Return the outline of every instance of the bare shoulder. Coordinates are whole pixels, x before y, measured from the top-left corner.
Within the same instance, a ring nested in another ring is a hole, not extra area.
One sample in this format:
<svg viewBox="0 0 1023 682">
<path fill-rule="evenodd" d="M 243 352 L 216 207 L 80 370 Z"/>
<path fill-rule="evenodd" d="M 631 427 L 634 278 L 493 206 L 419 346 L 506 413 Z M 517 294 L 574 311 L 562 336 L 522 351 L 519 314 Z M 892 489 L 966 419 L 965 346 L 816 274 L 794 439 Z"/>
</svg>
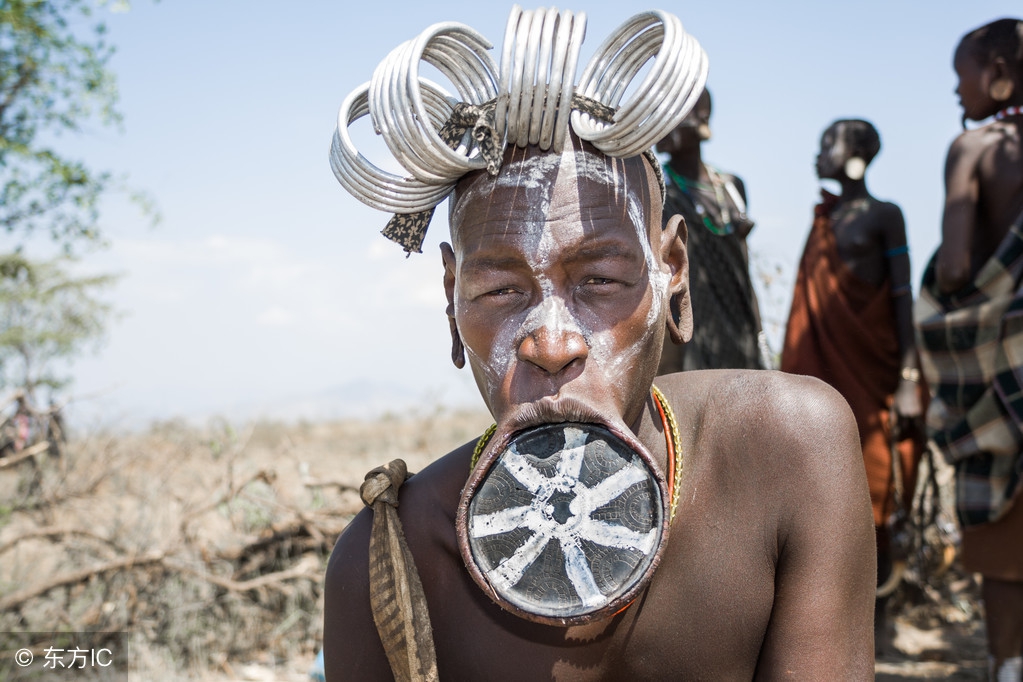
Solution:
<svg viewBox="0 0 1023 682">
<path fill-rule="evenodd" d="M 903 223 L 904 221 L 903 213 L 900 207 L 893 202 L 887 201 L 879 201 L 877 208 L 879 214 L 885 221 Z"/>
<path fill-rule="evenodd" d="M 866 225 L 871 231 L 877 233 L 880 237 L 882 244 L 900 244 L 905 242 L 905 220 L 901 208 L 893 202 L 878 200 L 872 204 L 870 215 Z"/>
<path fill-rule="evenodd" d="M 460 492 L 469 472 L 469 464 L 474 442 L 470 442 L 439 458 L 419 472 L 412 473 L 400 489 L 398 511 L 404 526 L 434 528 L 435 517 L 441 516 L 453 518 Z M 345 576 L 350 567 L 350 557 L 368 556 L 368 540 L 372 517 L 372 511 L 366 507 L 356 515 L 338 539 L 328 566 L 328 578 Z"/>
<path fill-rule="evenodd" d="M 803 426 L 800 414 L 814 413 L 852 420 L 852 415 L 848 405 L 838 392 L 824 382 L 812 377 L 770 370 L 705 370 L 666 375 L 656 378 L 655 383 L 673 403 L 679 403 L 679 410 L 713 411 L 718 418 L 747 420 L 773 418 L 781 430 L 797 422 Z"/>
<path fill-rule="evenodd" d="M 767 564 L 768 583 L 773 586 L 769 618 L 757 657 L 757 679 L 869 679 L 873 672 L 872 623 L 875 569 L 873 520 L 857 430 L 849 405 L 835 390 L 817 379 L 777 371 L 701 371 L 659 378 L 656 385 L 663 386 L 702 446 L 690 449 L 694 465 L 684 500 L 691 505 L 684 509 L 691 533 L 708 532 L 700 524 L 699 496 L 711 500 L 713 514 L 702 515 L 720 525 L 737 515 L 726 535 L 749 533 L 741 543 L 729 546 L 727 536 L 714 537 L 710 546 L 723 547 L 730 557 L 740 556 L 750 566 Z M 763 537 L 761 554 L 748 552 Z"/>
<path fill-rule="evenodd" d="M 989 125 L 974 129 L 963 131 L 954 139 L 949 148 L 946 164 L 949 168 L 965 163 L 973 166 L 987 149 L 998 143 L 1003 137 L 1003 133 L 997 125 Z"/>
<path fill-rule="evenodd" d="M 724 179 L 734 185 L 737 190 L 744 200 L 746 200 L 746 190 L 744 182 L 741 177 L 731 173 L 722 172 L 721 174 Z"/>
<path fill-rule="evenodd" d="M 366 507 L 356 515 L 335 543 L 326 571 L 324 617 L 324 645 L 327 679 L 351 679 L 353 671 L 358 671 L 358 679 L 393 679 L 374 624 L 369 600 L 369 547 L 374 513 Z M 407 480 L 400 490 L 398 511 L 410 546 L 421 574 L 434 570 L 440 562 L 433 560 L 439 554 L 452 555 L 454 542 L 453 519 L 459 492 L 467 474 L 473 443 L 468 443 L 437 460 Z M 453 520 L 448 524 L 438 522 L 448 518 Z"/>
<path fill-rule="evenodd" d="M 701 441 L 719 443 L 730 449 L 755 449 L 764 455 L 749 462 L 753 466 L 775 469 L 795 467 L 810 475 L 832 478 L 836 470 L 862 469 L 855 421 L 847 402 L 836 390 L 817 378 L 765 370 L 714 370 L 676 374 L 658 378 L 657 384 L 683 416 L 679 420 L 688 422 L 693 433 L 698 433 Z"/>
</svg>

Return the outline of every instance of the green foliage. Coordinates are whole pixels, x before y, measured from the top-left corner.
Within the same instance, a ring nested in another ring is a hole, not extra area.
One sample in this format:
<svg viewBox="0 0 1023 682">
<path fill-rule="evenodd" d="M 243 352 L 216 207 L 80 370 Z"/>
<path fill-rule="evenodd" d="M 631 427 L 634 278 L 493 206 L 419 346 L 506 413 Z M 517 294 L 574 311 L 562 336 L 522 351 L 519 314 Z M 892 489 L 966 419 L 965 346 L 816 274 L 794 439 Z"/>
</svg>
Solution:
<svg viewBox="0 0 1023 682">
<path fill-rule="evenodd" d="M 110 306 L 97 298 L 97 293 L 112 284 L 116 278 L 110 275 L 90 276 L 75 276 L 68 272 L 69 258 L 43 262 L 31 262 L 19 253 L 0 255 L 0 387 L 24 388 L 31 396 L 38 387 L 45 386 L 52 390 L 67 384 L 67 380 L 56 373 L 54 361 L 74 357 L 90 343 L 100 340 L 104 330 L 104 323 L 110 312 Z"/>
<path fill-rule="evenodd" d="M 94 173 L 80 161 L 66 158 L 52 146 L 62 133 L 81 131 L 84 125 L 95 120 L 104 125 L 117 124 L 121 119 L 115 108 L 118 95 L 114 75 L 106 68 L 114 49 L 105 42 L 105 25 L 92 19 L 92 0 L 0 0 L 0 228 L 23 239 L 35 230 L 46 229 L 52 238 L 70 252 L 74 244 L 98 239 L 98 198 L 112 181 L 108 173 Z"/>
</svg>

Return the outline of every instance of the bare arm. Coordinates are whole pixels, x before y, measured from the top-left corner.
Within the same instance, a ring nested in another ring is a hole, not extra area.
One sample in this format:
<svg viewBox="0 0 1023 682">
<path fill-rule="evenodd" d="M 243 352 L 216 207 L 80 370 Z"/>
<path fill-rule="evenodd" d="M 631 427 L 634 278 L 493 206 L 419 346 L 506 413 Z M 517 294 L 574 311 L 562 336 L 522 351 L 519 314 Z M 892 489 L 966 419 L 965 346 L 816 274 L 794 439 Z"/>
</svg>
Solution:
<svg viewBox="0 0 1023 682">
<path fill-rule="evenodd" d="M 913 302 L 911 280 L 911 265 L 902 211 L 895 204 L 885 204 L 887 214 L 883 226 L 882 236 L 886 253 L 886 264 L 891 284 L 897 336 L 899 348 L 900 368 L 909 371 L 901 373 L 895 396 L 895 407 L 898 414 L 906 418 L 915 418 L 921 416 L 922 410 L 918 388 L 918 382 L 910 376 L 918 371 L 912 313 Z"/>
<path fill-rule="evenodd" d="M 369 536 L 373 513 L 366 508 L 352 521 L 338 540 L 333 550 L 327 570 L 325 590 L 323 646 L 326 678 L 327 682 L 340 682 L 344 680 L 393 680 L 392 675 L 372 617 L 369 594 L 368 561 Z"/>
<path fill-rule="evenodd" d="M 876 574 L 875 541 L 870 503 L 857 430 L 849 407 L 837 393 L 819 381 L 800 377 L 801 390 L 792 392 L 775 416 L 780 435 L 768 454 L 776 457 L 778 480 L 788 482 L 782 501 L 774 606 L 757 667 L 756 678 L 761 679 L 873 680 L 873 611 Z"/>
<path fill-rule="evenodd" d="M 946 196 L 942 226 L 942 243 L 938 251 L 936 265 L 936 278 L 939 289 L 944 293 L 951 293 L 965 286 L 970 281 L 974 232 L 976 228 L 976 214 L 979 192 L 977 167 L 983 147 L 977 135 L 969 131 L 960 135 L 950 147 L 946 162 L 945 173 Z"/>
</svg>

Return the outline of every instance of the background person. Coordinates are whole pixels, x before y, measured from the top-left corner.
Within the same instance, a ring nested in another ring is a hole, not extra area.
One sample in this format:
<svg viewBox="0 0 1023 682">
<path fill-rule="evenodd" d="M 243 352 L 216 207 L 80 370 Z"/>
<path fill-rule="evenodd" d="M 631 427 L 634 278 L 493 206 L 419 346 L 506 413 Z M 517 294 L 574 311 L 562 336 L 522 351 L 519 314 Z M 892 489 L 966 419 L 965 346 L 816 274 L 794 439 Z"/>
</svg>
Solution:
<svg viewBox="0 0 1023 682">
<path fill-rule="evenodd" d="M 1019 502 L 1023 439 L 1020 431 L 1023 360 L 1023 330 L 1017 310 L 1023 309 L 1023 148 L 1023 21 L 1003 18 L 964 35 L 955 52 L 953 65 L 958 77 L 957 90 L 965 121 L 995 120 L 958 136 L 949 147 L 945 170 L 946 193 L 941 244 L 927 268 L 915 314 L 923 370 L 933 396 L 926 418 L 929 435 L 956 470 L 958 517 L 963 528 L 961 554 L 965 569 L 982 574 L 991 679 L 1019 681 L 1023 674 L 1023 505 Z"/>
<path fill-rule="evenodd" d="M 684 121 L 657 144 L 657 151 L 670 154 L 670 160 L 664 167 L 666 182 L 665 216 L 683 215 L 688 228 L 687 250 L 690 264 L 690 289 L 695 323 L 692 341 L 682 346 L 667 342 L 662 353 L 659 373 L 664 374 L 685 370 L 734 368 L 754 369 L 772 366 L 769 354 L 760 352 L 767 342 L 762 334 L 758 304 L 749 273 L 747 238 L 755 223 L 747 217 L 745 185 L 739 177 L 720 171 L 702 160 L 701 145 L 712 137 L 709 125 L 712 103 L 710 91 L 705 89 L 696 105 Z"/>
<path fill-rule="evenodd" d="M 865 171 L 881 147 L 877 130 L 864 120 L 838 120 L 824 131 L 816 166 L 819 178 L 839 181 L 841 196 L 824 193 L 824 200 L 815 209 L 814 222 L 799 265 L 781 360 L 782 371 L 818 377 L 837 389 L 849 403 L 856 417 L 870 490 L 877 538 L 878 584 L 884 583 L 891 569 L 890 539 L 887 524 L 899 502 L 905 510 L 911 505 L 916 469 L 924 445 L 920 437 L 921 397 L 913 333 L 909 254 L 902 212 L 897 205 L 874 198 L 866 188 Z M 885 600 L 877 600 L 875 641 L 883 651 L 889 637 L 884 621 Z M 892 451 L 896 433 L 904 499 L 895 500 Z M 900 423 L 890 423 L 892 410 Z"/>
</svg>

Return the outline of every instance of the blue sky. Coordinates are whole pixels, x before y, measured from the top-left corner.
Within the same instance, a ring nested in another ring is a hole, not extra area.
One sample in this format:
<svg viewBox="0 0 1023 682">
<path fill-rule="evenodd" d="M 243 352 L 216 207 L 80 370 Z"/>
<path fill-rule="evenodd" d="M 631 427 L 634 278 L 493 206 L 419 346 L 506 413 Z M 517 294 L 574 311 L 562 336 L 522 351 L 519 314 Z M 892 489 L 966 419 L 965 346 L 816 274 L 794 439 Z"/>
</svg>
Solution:
<svg viewBox="0 0 1023 682">
<path fill-rule="evenodd" d="M 433 403 L 480 406 L 470 374 L 450 365 L 438 243 L 447 237 L 442 206 L 420 256 L 409 257 L 378 234 L 388 217 L 353 200 L 333 179 L 326 157 L 340 103 L 391 49 L 437 21 L 464 21 L 500 46 L 510 3 L 390 2 L 135 0 L 130 12 L 107 15 L 125 122 L 122 131 L 94 129 L 63 143 L 93 167 L 121 173 L 156 200 L 164 220 L 155 228 L 121 195 L 104 201 L 103 223 L 111 248 L 87 256 L 86 268 L 124 274 L 109 298 L 122 313 L 98 354 L 84 357 L 73 366 L 81 410 L 123 425 L 176 416 L 276 414 L 322 416 L 355 408 L 340 403 L 338 388 L 380 388 L 372 409 Z M 1018 3 L 979 0 L 968 3 L 890 1 L 666 3 L 709 53 L 714 139 L 705 146 L 705 159 L 744 178 L 756 227 L 750 240 L 757 270 L 780 274 L 762 294 L 765 318 L 783 323 L 792 278 L 819 190 L 812 165 L 822 130 L 835 118 L 860 117 L 873 121 L 882 135 L 882 150 L 866 175 L 873 194 L 900 204 L 906 217 L 916 281 L 939 240 L 944 154 L 960 127 L 951 54 L 961 34 L 990 20 L 1019 13 Z M 646 6 L 600 0 L 570 7 L 589 16 L 581 64 L 616 26 Z M 356 127 L 356 142 L 378 165 L 394 164 L 365 127 Z"/>
</svg>

